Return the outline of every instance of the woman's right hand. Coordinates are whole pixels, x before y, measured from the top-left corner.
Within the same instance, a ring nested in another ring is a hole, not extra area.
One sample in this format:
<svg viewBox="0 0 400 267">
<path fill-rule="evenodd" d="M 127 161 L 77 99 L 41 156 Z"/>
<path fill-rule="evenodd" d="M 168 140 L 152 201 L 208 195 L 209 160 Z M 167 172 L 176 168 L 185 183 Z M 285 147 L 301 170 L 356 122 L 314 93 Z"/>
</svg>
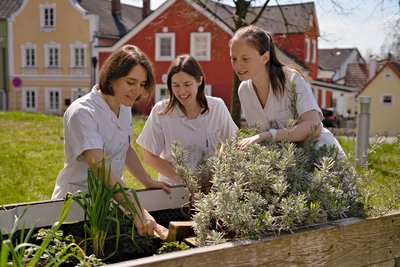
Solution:
<svg viewBox="0 0 400 267">
<path fill-rule="evenodd" d="M 139 235 L 141 236 L 144 235 L 154 235 L 154 231 L 156 227 L 156 223 L 157 224 L 155 220 L 147 211 L 148 210 L 143 209 L 141 219 L 137 213 L 134 217 L 134 222 Z"/>
</svg>

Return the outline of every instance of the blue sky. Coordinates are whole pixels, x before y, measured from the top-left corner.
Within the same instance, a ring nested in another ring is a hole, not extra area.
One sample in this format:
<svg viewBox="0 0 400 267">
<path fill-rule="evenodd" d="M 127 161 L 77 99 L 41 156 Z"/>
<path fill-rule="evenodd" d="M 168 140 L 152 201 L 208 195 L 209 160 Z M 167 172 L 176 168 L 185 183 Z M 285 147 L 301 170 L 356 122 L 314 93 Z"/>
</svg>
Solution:
<svg viewBox="0 0 400 267">
<path fill-rule="evenodd" d="M 345 0 L 336 0 L 345 10 L 347 14 L 338 14 L 335 9 L 330 0 L 315 0 L 320 31 L 319 48 L 349 48 L 356 47 L 363 56 L 379 53 L 382 44 L 384 43 L 387 32 L 393 31 L 394 23 L 395 19 L 399 19 L 400 10 L 398 0 L 355 0 L 351 1 Z M 151 8 L 155 9 L 166 1 L 164 0 L 151 0 Z M 121 2 L 134 5 L 141 6 L 142 0 L 121 0 Z M 305 2 L 311 1 L 291 0 L 279 0 L 279 4 L 285 4 Z M 223 3 L 232 4 L 232 1 L 227 0 L 223 0 Z M 270 5 L 275 5 L 277 0 L 271 0 Z M 265 1 L 257 0 L 255 1 L 258 5 Z"/>
</svg>

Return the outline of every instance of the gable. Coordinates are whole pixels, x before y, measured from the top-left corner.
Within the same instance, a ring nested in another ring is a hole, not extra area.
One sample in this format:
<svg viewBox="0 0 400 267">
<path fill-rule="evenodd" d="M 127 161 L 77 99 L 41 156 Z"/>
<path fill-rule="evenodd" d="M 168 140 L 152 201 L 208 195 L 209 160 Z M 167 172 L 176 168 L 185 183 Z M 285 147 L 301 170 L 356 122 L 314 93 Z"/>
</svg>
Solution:
<svg viewBox="0 0 400 267">
<path fill-rule="evenodd" d="M 395 93 L 400 95 L 400 68 L 398 64 L 390 62 L 380 69 L 380 70 L 364 87 L 360 92 L 359 95 L 364 95 L 377 93 L 382 90 L 391 91 Z"/>
<path fill-rule="evenodd" d="M 127 43 L 138 34 L 150 26 L 163 26 L 162 23 L 169 21 L 178 21 L 182 24 L 176 23 L 175 27 L 185 28 L 189 26 L 195 26 L 201 21 L 209 26 L 212 24 L 217 27 L 222 31 L 231 35 L 233 34 L 228 27 L 216 19 L 215 19 L 213 15 L 203 9 L 192 1 L 188 0 L 170 0 L 163 3 L 160 7 L 139 23 L 124 36 L 112 46 L 108 47 L 99 47 L 96 49 L 100 52 L 111 52 Z"/>
</svg>

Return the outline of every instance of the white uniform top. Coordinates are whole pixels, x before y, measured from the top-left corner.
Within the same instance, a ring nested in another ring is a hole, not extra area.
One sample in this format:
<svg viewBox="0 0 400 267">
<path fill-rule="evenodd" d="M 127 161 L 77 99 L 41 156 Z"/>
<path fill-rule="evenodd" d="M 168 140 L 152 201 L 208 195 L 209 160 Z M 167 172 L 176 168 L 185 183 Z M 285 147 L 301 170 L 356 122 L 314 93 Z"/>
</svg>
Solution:
<svg viewBox="0 0 400 267">
<path fill-rule="evenodd" d="M 169 162 L 173 162 L 171 151 L 171 146 L 174 141 L 179 140 L 181 145 L 188 153 L 187 159 L 188 167 L 194 170 L 201 155 L 202 151 L 208 152 L 208 156 L 213 156 L 216 152 L 218 141 L 224 142 L 235 135 L 237 127 L 233 121 L 229 112 L 222 99 L 214 97 L 206 96 L 209 107 L 208 113 L 198 115 L 196 119 L 190 120 L 186 117 L 177 104 L 172 111 L 161 116 L 158 112 L 164 109 L 167 103 L 166 101 L 160 101 L 154 106 L 149 116 L 143 129 L 136 142 L 141 146 L 155 155 L 159 156 Z M 176 184 L 175 181 L 159 173 L 158 180 L 172 184 Z"/>
<path fill-rule="evenodd" d="M 121 177 L 126 157 L 126 153 L 130 145 L 130 141 L 133 128 L 131 110 L 129 107 L 121 105 L 120 108 L 119 118 L 114 114 L 95 86 L 88 94 L 74 101 L 64 114 L 64 152 L 65 160 L 64 167 L 58 175 L 52 198 L 53 199 L 66 197 L 67 191 L 73 193 L 79 190 L 87 193 L 87 175 L 88 165 L 81 155 L 84 151 L 92 149 L 105 149 L 105 153 L 113 171 Z"/>
<path fill-rule="evenodd" d="M 296 86 L 296 92 L 297 96 L 296 107 L 297 113 L 299 117 L 306 112 L 313 110 L 316 110 L 319 114 L 321 121 L 323 117 L 321 110 L 318 105 L 311 89 L 310 83 L 296 71 L 285 69 L 286 80 L 285 91 L 284 95 L 277 98 L 270 87 L 269 93 L 265 107 L 262 108 L 257 96 L 251 80 L 244 81 L 240 84 L 238 92 L 245 118 L 249 126 L 259 125 L 261 130 L 264 131 L 272 127 L 273 128 L 280 129 L 285 127 L 288 120 L 294 118 L 290 108 L 291 104 L 291 100 L 289 91 L 290 89 L 290 85 L 294 82 Z M 339 150 L 340 155 L 343 157 L 345 154 L 339 143 L 333 135 L 328 129 L 323 128 L 317 145 L 318 147 L 324 145 L 335 145 Z"/>
</svg>

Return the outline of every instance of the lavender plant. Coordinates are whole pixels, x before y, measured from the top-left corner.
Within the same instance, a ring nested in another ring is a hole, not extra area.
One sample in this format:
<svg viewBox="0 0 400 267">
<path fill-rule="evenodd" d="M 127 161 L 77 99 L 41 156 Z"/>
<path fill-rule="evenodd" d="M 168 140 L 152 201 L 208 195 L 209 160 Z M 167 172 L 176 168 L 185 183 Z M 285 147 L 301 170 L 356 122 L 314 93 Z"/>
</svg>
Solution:
<svg viewBox="0 0 400 267">
<path fill-rule="evenodd" d="M 177 164 L 177 170 L 186 169 L 178 174 L 187 182 L 194 197 L 193 212 L 192 219 L 195 223 L 195 229 L 198 245 L 203 245 L 221 242 L 225 239 L 258 239 L 273 232 L 277 236 L 283 231 L 292 231 L 299 227 L 317 223 L 321 223 L 351 216 L 364 216 L 363 206 L 359 202 L 359 191 L 356 185 L 359 177 L 355 169 L 344 159 L 339 158 L 337 150 L 333 147 L 315 148 L 315 137 L 300 143 L 283 142 L 277 143 L 267 141 L 261 144 L 252 144 L 244 150 L 237 149 L 237 143 L 241 138 L 254 134 L 254 129 L 240 130 L 235 140 L 230 141 L 226 146 L 223 152 L 207 161 L 211 171 L 208 175 L 212 185 L 208 192 L 199 190 L 201 186 L 196 186 L 197 171 L 191 172 L 185 167 L 182 158 Z M 175 147 L 175 153 L 184 153 Z"/>
</svg>

